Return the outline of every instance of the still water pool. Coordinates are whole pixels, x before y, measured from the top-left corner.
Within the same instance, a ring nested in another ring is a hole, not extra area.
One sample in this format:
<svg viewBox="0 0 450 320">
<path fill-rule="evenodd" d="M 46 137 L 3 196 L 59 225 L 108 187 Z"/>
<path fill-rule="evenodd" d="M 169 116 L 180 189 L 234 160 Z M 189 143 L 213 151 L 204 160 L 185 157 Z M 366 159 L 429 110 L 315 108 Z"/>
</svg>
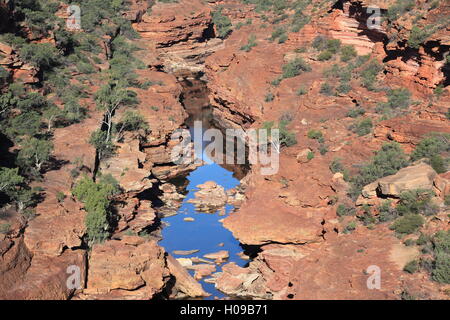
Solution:
<svg viewBox="0 0 450 320">
<path fill-rule="evenodd" d="M 224 250 L 228 251 L 230 256 L 228 262 L 234 262 L 240 266 L 244 266 L 248 261 L 241 259 L 237 254 L 243 251 L 239 243 L 233 236 L 231 232 L 224 228 L 220 220 L 224 218 L 233 210 L 233 206 L 227 205 L 226 210 L 226 216 L 221 215 L 217 212 L 214 214 L 196 212 L 193 204 L 186 202 L 194 197 L 194 193 L 199 189 L 195 187 L 208 181 L 214 181 L 223 187 L 227 190 L 231 189 L 239 185 L 239 180 L 233 177 L 233 173 L 228 171 L 217 164 L 210 163 L 198 168 L 187 177 L 189 184 L 187 188 L 188 193 L 181 206 L 177 215 L 163 219 L 163 222 L 168 224 L 162 229 L 162 239 L 159 244 L 167 250 L 171 255 L 174 250 L 200 250 L 194 254 L 186 256 L 180 256 L 174 255 L 175 258 L 196 257 L 201 257 L 206 254 Z M 215 297 L 224 297 L 224 294 L 215 289 L 214 284 L 205 283 L 202 279 L 201 283 L 205 291 L 212 295 L 207 299 L 212 299 Z M 189 217 L 195 218 L 195 222 L 187 222 L 182 219 Z M 218 266 L 217 271 L 221 271 L 221 266 Z M 223 247 L 218 245 L 224 243 Z M 195 272 L 190 271 L 191 275 Z"/>
</svg>

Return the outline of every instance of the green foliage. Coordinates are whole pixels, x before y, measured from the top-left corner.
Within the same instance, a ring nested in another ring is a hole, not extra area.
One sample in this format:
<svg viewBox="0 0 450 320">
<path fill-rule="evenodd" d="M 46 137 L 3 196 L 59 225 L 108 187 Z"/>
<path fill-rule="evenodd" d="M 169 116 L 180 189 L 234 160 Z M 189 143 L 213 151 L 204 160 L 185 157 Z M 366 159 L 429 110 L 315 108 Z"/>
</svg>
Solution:
<svg viewBox="0 0 450 320">
<path fill-rule="evenodd" d="M 448 159 L 444 159 L 441 155 L 441 153 L 450 151 L 450 135 L 438 133 L 434 133 L 427 137 L 421 140 L 411 155 L 411 159 L 414 161 L 424 158 L 428 159 L 429 163 L 437 173 L 446 173 L 448 164 Z"/>
<path fill-rule="evenodd" d="M 330 51 L 326 50 L 327 51 L 322 51 L 318 56 L 318 60 L 321 61 L 325 61 L 330 60 L 333 56 L 333 55 Z"/>
<path fill-rule="evenodd" d="M 422 28 L 420 28 L 416 25 L 414 25 L 411 30 L 410 36 L 407 42 L 409 47 L 416 49 L 418 49 L 422 43 L 424 43 L 427 38 L 431 36 L 431 35 L 434 31 L 434 27 L 428 25 Z"/>
<path fill-rule="evenodd" d="M 392 201 L 390 200 L 386 200 L 380 205 L 378 209 L 379 213 L 379 221 L 382 222 L 386 222 L 394 220 L 398 217 L 398 213 L 396 209 L 392 205 Z"/>
<path fill-rule="evenodd" d="M 385 114 L 390 115 L 396 114 L 397 110 L 404 109 L 408 108 L 411 103 L 411 94 L 409 90 L 405 88 L 400 88 L 396 89 L 390 89 L 387 93 L 388 101 L 384 103 L 379 104 L 377 108 L 377 112 Z"/>
<path fill-rule="evenodd" d="M 328 151 L 328 146 L 324 144 L 320 144 L 318 149 L 320 154 L 323 155 L 325 155 Z"/>
<path fill-rule="evenodd" d="M 38 203 L 39 199 L 39 190 L 35 189 L 31 189 L 27 187 L 23 188 L 21 188 L 9 195 L 16 203 L 17 209 L 20 213 L 24 213 L 25 209 L 29 207 L 35 206 Z"/>
<path fill-rule="evenodd" d="M 43 36 L 47 35 L 50 30 L 55 28 L 56 23 L 57 24 L 58 20 L 55 14 L 58 9 L 59 2 L 54 1 L 26 0 L 14 1 L 15 7 L 16 18 L 23 22 L 30 30 L 33 35 L 38 36 Z"/>
<path fill-rule="evenodd" d="M 17 160 L 20 165 L 25 168 L 33 168 L 40 172 L 43 164 L 47 162 L 50 158 L 53 148 L 53 144 L 49 141 L 45 140 L 41 140 L 33 137 L 34 138 L 24 141 L 22 146 L 18 154 Z"/>
<path fill-rule="evenodd" d="M 316 130 L 312 129 L 308 131 L 307 136 L 309 139 L 313 139 L 321 141 L 323 141 L 323 134 L 320 130 Z"/>
<path fill-rule="evenodd" d="M 274 41 L 279 38 L 285 36 L 286 36 L 286 30 L 282 27 L 277 27 L 272 33 L 270 38 L 269 39 L 270 41 Z"/>
<path fill-rule="evenodd" d="M 91 244 L 104 241 L 108 238 L 110 232 L 111 206 L 111 202 L 110 198 L 117 190 L 117 186 L 113 184 L 102 182 L 96 183 L 86 176 L 77 183 L 71 193 L 84 203 L 87 214 L 85 219 L 85 223 L 87 230 L 87 234 L 89 241 Z"/>
<path fill-rule="evenodd" d="M 5 81 L 10 77 L 10 74 L 4 67 L 0 66 L 0 84 Z"/>
<path fill-rule="evenodd" d="M 426 216 L 430 216 L 436 214 L 439 210 L 435 205 L 430 202 L 434 194 L 431 190 L 425 190 L 419 189 L 403 192 L 400 196 L 400 200 L 398 205 L 396 209 L 399 215 L 405 216 L 409 214 L 421 214 Z"/>
<path fill-rule="evenodd" d="M 1 224 L 0 225 L 0 234 L 6 234 L 10 231 L 11 225 L 8 223 L 3 223 Z"/>
<path fill-rule="evenodd" d="M 307 155 L 307 160 L 309 161 L 313 159 L 314 159 L 315 155 L 314 153 L 315 152 L 309 151 Z"/>
<path fill-rule="evenodd" d="M 269 92 L 265 97 L 265 102 L 271 102 L 273 101 L 275 97 L 273 93 Z"/>
<path fill-rule="evenodd" d="M 312 47 L 320 51 L 318 58 L 319 61 L 323 61 L 330 60 L 333 56 L 335 54 L 338 52 L 341 46 L 341 41 L 337 39 L 326 39 L 326 38 L 322 36 L 318 36 L 313 40 Z M 347 54 L 349 53 L 349 49 L 345 49 L 345 50 Z"/>
<path fill-rule="evenodd" d="M 56 194 L 57 201 L 60 203 L 64 201 L 66 197 L 64 193 L 60 191 Z"/>
<path fill-rule="evenodd" d="M 430 158 L 430 164 L 437 173 L 440 174 L 447 172 L 447 162 L 439 155 L 435 155 Z"/>
<path fill-rule="evenodd" d="M 297 91 L 296 93 L 298 96 L 305 95 L 307 93 L 307 89 L 304 87 L 300 87 Z"/>
<path fill-rule="evenodd" d="M 391 225 L 391 229 L 395 230 L 397 233 L 402 234 L 410 234 L 415 232 L 424 224 L 424 220 L 423 217 L 418 214 L 409 214 L 398 219 Z"/>
<path fill-rule="evenodd" d="M 97 130 L 92 133 L 90 138 L 89 143 L 95 147 L 97 151 L 99 159 L 105 159 L 110 157 L 114 155 L 115 149 L 115 147 L 111 140 L 107 139 L 107 132 L 101 130 Z"/>
<path fill-rule="evenodd" d="M 304 72 L 308 72 L 312 70 L 308 63 L 307 63 L 301 58 L 297 58 L 283 66 L 282 71 L 283 69 L 283 77 L 284 79 L 296 77 L 297 76 Z"/>
<path fill-rule="evenodd" d="M 380 178 L 394 174 L 400 169 L 407 166 L 409 162 L 401 147 L 397 142 L 384 144 L 380 150 L 376 154 L 370 163 L 361 167 L 359 174 L 352 178 L 352 189 L 349 194 L 354 198 L 355 198 L 359 195 L 363 187 L 371 183 Z"/>
<path fill-rule="evenodd" d="M 434 156 L 438 155 L 443 152 L 450 151 L 450 135 L 446 134 L 434 134 L 429 137 L 422 139 L 416 147 L 411 155 L 411 159 L 414 161 L 424 158 L 430 159 Z"/>
<path fill-rule="evenodd" d="M 39 114 L 33 111 L 34 112 L 23 113 L 9 120 L 4 130 L 7 136 L 12 140 L 17 142 L 21 140 L 25 136 L 34 136 L 39 132 L 41 124 L 41 118 Z"/>
<path fill-rule="evenodd" d="M 116 126 L 116 133 L 118 141 L 122 139 L 124 132 L 136 132 L 142 130 L 144 135 L 146 135 L 149 127 L 142 115 L 137 112 L 128 110 L 126 111 L 121 119 Z"/>
<path fill-rule="evenodd" d="M 362 70 L 360 74 L 362 79 L 362 83 L 363 87 L 364 87 L 371 91 L 375 89 L 376 80 L 377 76 L 384 68 L 382 64 L 381 64 L 376 60 L 371 60 L 366 67 Z"/>
<path fill-rule="evenodd" d="M 343 233 L 347 234 L 352 232 L 352 231 L 356 230 L 357 225 L 356 221 L 352 221 L 350 222 L 349 222 L 345 228 L 344 227 Z"/>
<path fill-rule="evenodd" d="M 408 262 L 404 267 L 404 271 L 409 273 L 412 274 L 418 271 L 419 267 L 419 262 L 418 264 L 417 260 L 415 260 Z"/>
<path fill-rule="evenodd" d="M 395 21 L 396 20 L 401 16 L 407 12 L 412 10 L 413 9 L 415 5 L 415 1 L 413 0 L 397 0 L 395 4 L 391 5 L 388 9 L 387 14 L 387 19 L 391 22 Z"/>
<path fill-rule="evenodd" d="M 331 172 L 334 173 L 342 173 L 344 181 L 348 181 L 350 180 L 348 171 L 341 162 L 342 161 L 338 158 L 334 158 L 329 167 Z"/>
<path fill-rule="evenodd" d="M 212 18 L 213 22 L 217 29 L 218 35 L 216 35 L 220 38 L 224 38 L 229 35 L 232 31 L 232 25 L 231 21 L 228 17 L 223 15 L 223 7 L 219 7 L 216 11 L 212 12 Z"/>
<path fill-rule="evenodd" d="M 437 232 L 433 238 L 432 242 L 434 247 L 434 252 L 435 258 L 433 266 L 432 275 L 432 279 L 440 283 L 450 284 L 450 230 L 445 231 L 441 231 Z"/>
<path fill-rule="evenodd" d="M 320 91 L 320 93 L 327 96 L 331 96 L 334 95 L 333 88 L 328 82 L 324 82 L 321 86 Z"/>
<path fill-rule="evenodd" d="M 362 108 L 361 107 L 357 107 L 352 109 L 347 112 L 347 116 L 352 118 L 356 118 L 365 114 L 366 111 Z"/>
<path fill-rule="evenodd" d="M 348 206 L 344 204 L 340 204 L 337 208 L 336 213 L 339 217 L 348 216 L 355 216 L 356 214 L 356 210 L 354 207 Z"/>
<path fill-rule="evenodd" d="M 294 32 L 299 32 L 304 26 L 305 25 L 310 22 L 310 18 L 308 15 L 304 15 L 302 12 L 302 9 L 297 9 L 292 18 L 291 31 Z"/>
<path fill-rule="evenodd" d="M 11 168 L 0 167 L 0 192 L 3 192 L 9 195 L 10 193 L 15 191 L 17 186 L 23 183 L 24 182 L 24 178 L 18 174 L 18 168 Z"/>
<path fill-rule="evenodd" d="M 358 121 L 351 125 L 349 129 L 353 132 L 357 134 L 359 136 L 363 136 L 368 134 L 371 132 L 373 125 L 372 121 L 370 118 L 366 118 Z"/>
<path fill-rule="evenodd" d="M 341 48 L 341 54 L 340 52 L 341 57 L 341 61 L 346 62 L 347 62 L 356 57 L 357 55 L 357 53 L 353 46 L 349 45 L 346 45 Z"/>
<path fill-rule="evenodd" d="M 446 195 L 444 199 L 444 203 L 446 206 L 450 206 L 450 195 Z"/>
<path fill-rule="evenodd" d="M 252 48 L 257 46 L 256 37 L 257 36 L 253 35 L 254 34 L 250 35 L 248 39 L 248 43 L 239 49 L 246 52 L 250 52 L 252 49 Z"/>
<path fill-rule="evenodd" d="M 289 131 L 287 128 L 289 121 L 283 120 L 282 119 L 279 123 L 280 141 L 280 145 L 283 146 L 289 147 L 294 145 L 297 144 L 297 141 L 295 133 Z"/>
<path fill-rule="evenodd" d="M 30 43 L 23 46 L 20 50 L 20 57 L 25 61 L 42 70 L 49 70 L 53 67 L 61 63 L 61 58 L 57 50 L 53 45 L 46 43 L 42 44 Z"/>
</svg>

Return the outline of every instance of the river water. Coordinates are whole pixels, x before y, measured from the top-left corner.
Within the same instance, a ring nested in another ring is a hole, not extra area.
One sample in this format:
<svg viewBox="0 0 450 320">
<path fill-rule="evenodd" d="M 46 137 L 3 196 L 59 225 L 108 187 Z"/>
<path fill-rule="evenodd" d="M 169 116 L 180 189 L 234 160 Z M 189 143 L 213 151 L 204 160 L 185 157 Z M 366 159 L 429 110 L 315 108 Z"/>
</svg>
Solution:
<svg viewBox="0 0 450 320">
<path fill-rule="evenodd" d="M 201 257 L 206 254 L 224 250 L 229 252 L 230 257 L 226 263 L 233 262 L 240 266 L 245 266 L 249 261 L 241 259 L 237 254 L 244 250 L 240 245 L 239 241 L 234 238 L 231 232 L 224 228 L 220 220 L 225 218 L 234 209 L 232 205 L 227 205 L 225 215 L 197 212 L 193 204 L 187 202 L 194 197 L 194 193 L 198 190 L 197 185 L 202 184 L 208 181 L 213 181 L 227 190 L 234 188 L 240 184 L 234 173 L 213 162 L 203 153 L 195 155 L 207 163 L 196 169 L 187 177 L 188 183 L 186 190 L 187 194 L 179 210 L 177 215 L 162 219 L 163 230 L 160 245 L 177 258 Z M 194 140 L 194 131 L 192 127 L 194 121 L 202 121 L 204 130 L 211 128 L 211 113 L 208 104 L 206 88 L 202 82 L 198 81 L 194 82 L 186 81 L 183 85 L 185 89 L 184 105 L 190 116 L 186 123 L 191 130 L 191 135 Z M 200 281 L 205 291 L 212 295 L 207 299 L 223 298 L 224 294 L 217 290 L 214 285 L 204 281 L 207 277 Z M 176 255 L 172 253 L 176 250 L 188 251 L 195 250 L 200 250 L 192 255 Z M 183 221 L 187 217 L 195 218 L 193 222 Z M 217 272 L 221 271 L 222 265 L 217 266 Z M 190 270 L 191 275 L 195 273 Z"/>
</svg>

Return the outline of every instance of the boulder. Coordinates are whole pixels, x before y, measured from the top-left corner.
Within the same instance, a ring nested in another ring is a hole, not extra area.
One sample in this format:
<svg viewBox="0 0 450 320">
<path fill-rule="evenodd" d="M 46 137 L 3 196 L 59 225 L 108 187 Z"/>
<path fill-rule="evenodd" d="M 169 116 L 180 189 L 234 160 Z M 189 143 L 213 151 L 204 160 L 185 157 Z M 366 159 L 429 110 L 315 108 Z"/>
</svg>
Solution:
<svg viewBox="0 0 450 320">
<path fill-rule="evenodd" d="M 398 197 L 402 192 L 418 189 L 432 189 L 433 185 L 433 181 L 437 174 L 432 167 L 424 163 L 420 163 L 420 164 L 401 169 L 399 172 L 394 175 L 382 178 L 383 179 L 378 180 L 379 189 L 383 195 L 387 196 Z"/>
<path fill-rule="evenodd" d="M 197 211 L 201 212 L 210 213 L 215 213 L 219 209 L 225 206 L 227 202 L 228 197 L 223 187 L 212 181 L 209 181 L 197 186 L 200 190 L 195 193 L 195 198 L 188 200 L 189 203 L 193 203 L 195 206 Z"/>
<path fill-rule="evenodd" d="M 175 259 L 169 255 L 167 257 L 167 266 L 171 274 L 176 280 L 174 287 L 172 288 L 171 297 L 177 298 L 198 297 L 207 297 L 208 295 L 203 289 L 201 285 L 196 281 L 192 278 L 185 268 Z"/>
<path fill-rule="evenodd" d="M 358 199 L 357 204 L 359 205 L 368 202 L 364 199 L 376 199 L 378 194 L 389 197 L 399 197 L 402 192 L 420 189 L 432 189 L 437 175 L 433 168 L 424 162 L 419 163 L 399 170 L 396 174 L 382 178 L 364 187 L 362 191 L 362 196 Z"/>
<path fill-rule="evenodd" d="M 168 275 L 165 266 L 166 264 L 163 249 L 157 245 L 156 241 L 143 242 L 139 241 L 128 241 L 118 241 L 114 240 L 95 245 L 92 249 L 91 256 L 89 262 L 89 275 L 87 287 L 83 292 L 84 296 L 88 298 L 120 298 L 150 299 L 157 293 L 159 293 L 165 284 L 165 279 Z"/>
</svg>

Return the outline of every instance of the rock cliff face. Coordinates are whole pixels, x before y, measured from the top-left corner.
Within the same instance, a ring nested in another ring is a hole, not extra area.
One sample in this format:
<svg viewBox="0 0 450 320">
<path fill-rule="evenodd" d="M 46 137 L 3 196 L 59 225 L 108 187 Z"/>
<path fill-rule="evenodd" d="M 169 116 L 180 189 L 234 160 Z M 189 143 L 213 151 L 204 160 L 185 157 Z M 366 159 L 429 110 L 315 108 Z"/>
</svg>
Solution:
<svg viewBox="0 0 450 320">
<path fill-rule="evenodd" d="M 385 141 L 398 141 L 408 153 L 412 151 L 422 138 L 431 132 L 448 132 L 448 120 L 442 118 L 445 112 L 442 102 L 448 100 L 448 95 L 428 105 L 425 101 L 437 85 L 445 83 L 443 54 L 430 54 L 448 50 L 445 43 L 448 33 L 441 30 L 410 56 L 411 48 L 393 49 L 392 36 L 396 27 L 384 24 L 377 30 L 369 30 L 366 25 L 368 4 L 360 1 L 339 1 L 328 14 L 312 14 L 312 21 L 304 26 L 298 34 L 292 33 L 284 44 L 275 44 L 265 40 L 270 31 L 265 33 L 258 28 L 258 18 L 253 16 L 253 24 L 234 31 L 225 42 L 225 47 L 206 59 L 206 71 L 215 121 L 224 127 L 251 128 L 261 127 L 264 121 L 272 121 L 289 112 L 292 120 L 290 128 L 295 132 L 298 144 L 281 153 L 279 174 L 265 178 L 259 175 L 259 166 L 254 166 L 245 183 L 247 199 L 237 212 L 225 219 L 224 224 L 243 244 L 261 246 L 262 251 L 248 268 L 240 268 L 230 263 L 216 279 L 216 287 L 231 295 L 262 298 L 289 299 L 398 299 L 401 288 L 412 287 L 411 277 L 403 272 L 404 263 L 414 259 L 416 252 L 403 253 L 404 249 L 389 230 L 371 232 L 369 237 L 358 233 L 343 235 L 342 221 L 336 217 L 334 199 L 346 197 L 345 190 L 349 185 L 329 170 L 330 161 L 337 158 L 348 164 L 361 163 L 371 157 L 371 150 L 377 149 Z M 318 35 L 339 39 L 343 44 L 352 45 L 359 55 L 369 54 L 386 63 L 385 73 L 378 77 L 386 85 L 407 87 L 417 99 L 424 101 L 413 107 L 412 112 L 403 117 L 382 121 L 377 124 L 373 134 L 356 140 L 347 134 L 346 106 L 364 106 L 372 111 L 382 98 L 380 92 L 371 92 L 354 86 L 350 92 L 329 98 L 320 93 L 322 70 L 326 70 L 328 63 L 320 63 L 306 48 L 301 55 L 294 50 L 308 45 Z M 278 88 L 270 84 L 283 72 L 280 66 L 300 56 L 311 64 L 313 73 L 304 73 L 294 79 L 285 79 Z M 376 292 L 367 289 L 364 274 L 356 270 L 365 270 L 369 265 L 372 260 L 389 274 L 385 289 Z M 328 142 L 328 154 L 307 160 L 306 155 L 317 148 L 317 144 L 306 137 L 309 129 L 320 129 Z M 426 12 L 425 23 L 446 12 L 446 6 L 441 2 L 438 8 Z M 249 53 L 238 49 L 247 43 L 248 34 L 254 34 L 259 43 Z M 410 176 L 411 188 L 433 187 L 433 178 L 424 184 Z M 426 296 L 443 298 L 438 285 L 432 284 Z M 408 40 L 409 32 L 403 31 L 395 43 L 399 46 Z M 307 88 L 300 98 L 294 94 L 301 86 Z M 380 2 L 379 6 L 384 10 L 394 2 Z M 338 263 L 339 257 L 353 257 L 347 262 Z M 274 99 L 263 101 L 268 93 L 272 93 Z M 440 224 L 443 229 L 448 228 L 444 219 Z M 360 245 L 367 249 L 358 249 L 352 245 Z M 331 274 L 340 274 L 335 279 Z M 437 36 L 440 42 L 433 42 Z M 232 11 L 232 3 L 227 8 Z"/>
<path fill-rule="evenodd" d="M 144 15 L 141 21 L 133 25 L 142 38 L 148 45 L 148 50 L 156 50 L 161 63 L 166 71 L 172 73 L 191 74 L 203 71 L 204 66 L 203 63 L 206 57 L 222 46 L 222 41 L 216 38 L 212 22 L 211 13 L 211 9 L 199 0 L 192 1 L 183 1 L 171 4 L 158 3 L 153 6 L 151 10 L 151 14 Z"/>
</svg>

